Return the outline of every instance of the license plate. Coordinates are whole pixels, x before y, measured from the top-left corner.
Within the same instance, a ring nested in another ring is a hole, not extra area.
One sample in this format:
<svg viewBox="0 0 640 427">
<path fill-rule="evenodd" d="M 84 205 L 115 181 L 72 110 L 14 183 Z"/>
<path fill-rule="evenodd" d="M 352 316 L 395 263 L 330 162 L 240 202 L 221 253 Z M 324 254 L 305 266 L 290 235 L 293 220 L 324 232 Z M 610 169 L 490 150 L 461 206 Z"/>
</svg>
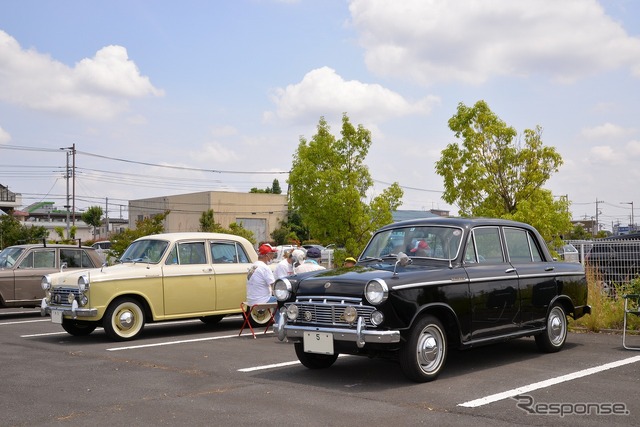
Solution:
<svg viewBox="0 0 640 427">
<path fill-rule="evenodd" d="M 333 336 L 331 333 L 313 332 L 305 332 L 304 337 L 304 351 L 310 353 L 315 353 L 331 355 L 334 354 L 334 349 Z"/>
<path fill-rule="evenodd" d="M 62 324 L 63 316 L 63 311 L 61 310 L 51 310 L 51 319 L 52 323 L 61 324 Z"/>
</svg>

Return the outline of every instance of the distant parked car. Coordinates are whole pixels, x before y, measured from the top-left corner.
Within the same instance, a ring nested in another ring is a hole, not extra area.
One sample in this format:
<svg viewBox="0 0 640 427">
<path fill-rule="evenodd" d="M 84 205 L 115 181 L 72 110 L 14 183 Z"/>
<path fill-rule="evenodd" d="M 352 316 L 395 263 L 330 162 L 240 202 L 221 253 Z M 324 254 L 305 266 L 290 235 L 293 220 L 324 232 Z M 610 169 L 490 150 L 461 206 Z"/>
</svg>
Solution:
<svg viewBox="0 0 640 427">
<path fill-rule="evenodd" d="M 640 233 L 609 237 L 593 241 L 593 245 L 586 257 L 586 267 L 603 283 L 603 289 L 610 293 L 614 293 L 614 284 L 625 284 L 640 276 Z"/>
<path fill-rule="evenodd" d="M 102 264 L 102 260 L 94 248 L 85 246 L 53 244 L 42 243 L 10 246 L 0 252 L 0 307 L 38 307 L 45 294 L 41 286 L 41 280 L 44 275 L 63 270 L 74 270 L 98 267 Z"/>
<path fill-rule="evenodd" d="M 563 246 L 557 249 L 558 254 L 561 260 L 568 262 L 580 262 L 579 251 L 571 244 L 564 244 Z"/>
<path fill-rule="evenodd" d="M 208 324 L 216 324 L 226 315 L 242 313 L 241 305 L 246 299 L 246 283 L 248 270 L 257 259 L 256 251 L 248 240 L 238 236 L 218 233 L 168 233 L 148 236 L 137 239 L 127 248 L 116 265 L 78 271 L 49 274 L 43 278 L 42 286 L 46 293 L 41 306 L 43 315 L 50 315 L 53 323 L 60 324 L 70 335 L 83 336 L 91 333 L 101 325 L 108 337 L 118 341 L 135 339 L 141 332 L 146 323 L 181 319 L 196 318 Z"/>
<path fill-rule="evenodd" d="M 339 354 L 388 357 L 397 360 L 407 378 L 419 382 L 435 380 L 442 371 L 450 348 L 467 348 L 531 335 L 542 352 L 558 352 L 564 347 L 568 329 L 567 315 L 577 319 L 592 311 L 587 302 L 587 282 L 582 264 L 556 261 L 551 256 L 543 239 L 532 226 L 518 222 L 494 219 L 430 218 L 389 224 L 376 232 L 353 267 L 304 273 L 277 280 L 274 287 L 282 315 L 274 327 L 277 337 L 293 343 L 298 360 L 309 369 L 327 368 L 336 362 Z"/>
</svg>

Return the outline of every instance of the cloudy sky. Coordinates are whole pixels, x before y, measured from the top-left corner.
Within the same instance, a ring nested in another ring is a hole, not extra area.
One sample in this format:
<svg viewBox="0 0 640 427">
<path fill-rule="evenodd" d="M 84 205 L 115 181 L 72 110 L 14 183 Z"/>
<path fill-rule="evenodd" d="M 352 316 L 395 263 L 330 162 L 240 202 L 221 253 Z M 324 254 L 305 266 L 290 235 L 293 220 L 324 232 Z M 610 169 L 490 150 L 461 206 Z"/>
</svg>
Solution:
<svg viewBox="0 0 640 427">
<path fill-rule="evenodd" d="M 110 217 L 126 212 L 127 200 L 211 190 L 240 191 L 268 187 L 276 177 L 286 189 L 287 173 L 301 136 L 310 140 L 322 115 L 339 137 L 341 114 L 372 131 L 373 143 L 367 159 L 377 193 L 395 181 L 405 189 L 403 209 L 458 209 L 441 200 L 443 183 L 433 167 L 446 145 L 457 140 L 446 124 L 460 102 L 470 106 L 482 98 L 501 119 L 519 132 L 541 125 L 544 144 L 556 147 L 565 163 L 546 185 L 557 196 L 569 196 L 575 219 L 596 216 L 607 230 L 615 223 L 629 224 L 634 201 L 635 223 L 640 213 L 640 2 L 636 0 L 285 0 L 182 1 L 164 0 L 112 0 L 108 2 L 27 0 L 8 0 L 0 2 L 0 184 L 22 195 L 24 205 L 43 200 L 65 206 L 67 148 L 76 145 L 76 207 L 109 204 Z"/>
</svg>

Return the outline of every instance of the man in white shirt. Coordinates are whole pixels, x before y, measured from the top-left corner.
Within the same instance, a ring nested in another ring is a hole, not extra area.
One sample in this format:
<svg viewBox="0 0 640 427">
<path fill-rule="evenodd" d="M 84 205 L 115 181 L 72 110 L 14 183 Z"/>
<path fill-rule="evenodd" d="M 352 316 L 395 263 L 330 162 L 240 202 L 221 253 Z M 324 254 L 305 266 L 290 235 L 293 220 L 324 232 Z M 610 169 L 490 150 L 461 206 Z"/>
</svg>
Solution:
<svg viewBox="0 0 640 427">
<path fill-rule="evenodd" d="M 272 287 L 275 281 L 272 270 L 268 266 L 277 250 L 267 243 L 260 246 L 258 250 L 258 261 L 255 262 L 248 274 L 247 287 L 247 302 L 249 306 L 262 303 L 275 302 L 276 300 L 272 293 Z"/>
</svg>

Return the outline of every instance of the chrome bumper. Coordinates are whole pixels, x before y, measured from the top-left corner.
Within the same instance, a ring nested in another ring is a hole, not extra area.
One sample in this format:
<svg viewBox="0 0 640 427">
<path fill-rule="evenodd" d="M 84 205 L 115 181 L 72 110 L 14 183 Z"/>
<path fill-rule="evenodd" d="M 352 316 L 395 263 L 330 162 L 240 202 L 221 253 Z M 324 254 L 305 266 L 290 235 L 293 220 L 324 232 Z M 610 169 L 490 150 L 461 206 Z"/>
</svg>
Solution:
<svg viewBox="0 0 640 427">
<path fill-rule="evenodd" d="M 75 300 L 71 306 L 55 307 L 49 306 L 44 298 L 43 298 L 41 302 L 40 310 L 42 316 L 50 315 L 52 310 L 62 311 L 64 316 L 70 316 L 74 319 L 81 317 L 92 317 L 97 316 L 98 312 L 97 308 L 79 308 Z"/>
<path fill-rule="evenodd" d="M 286 314 L 280 316 L 279 320 L 273 327 L 274 332 L 281 342 L 286 338 L 299 339 L 304 339 L 304 332 L 318 332 L 331 333 L 334 340 L 339 341 L 355 342 L 358 348 L 362 348 L 367 343 L 399 343 L 401 338 L 400 332 L 396 330 L 382 331 L 365 329 L 365 323 L 362 317 L 358 318 L 355 329 L 334 328 L 321 326 L 306 326 L 291 324 L 287 324 Z"/>
</svg>

